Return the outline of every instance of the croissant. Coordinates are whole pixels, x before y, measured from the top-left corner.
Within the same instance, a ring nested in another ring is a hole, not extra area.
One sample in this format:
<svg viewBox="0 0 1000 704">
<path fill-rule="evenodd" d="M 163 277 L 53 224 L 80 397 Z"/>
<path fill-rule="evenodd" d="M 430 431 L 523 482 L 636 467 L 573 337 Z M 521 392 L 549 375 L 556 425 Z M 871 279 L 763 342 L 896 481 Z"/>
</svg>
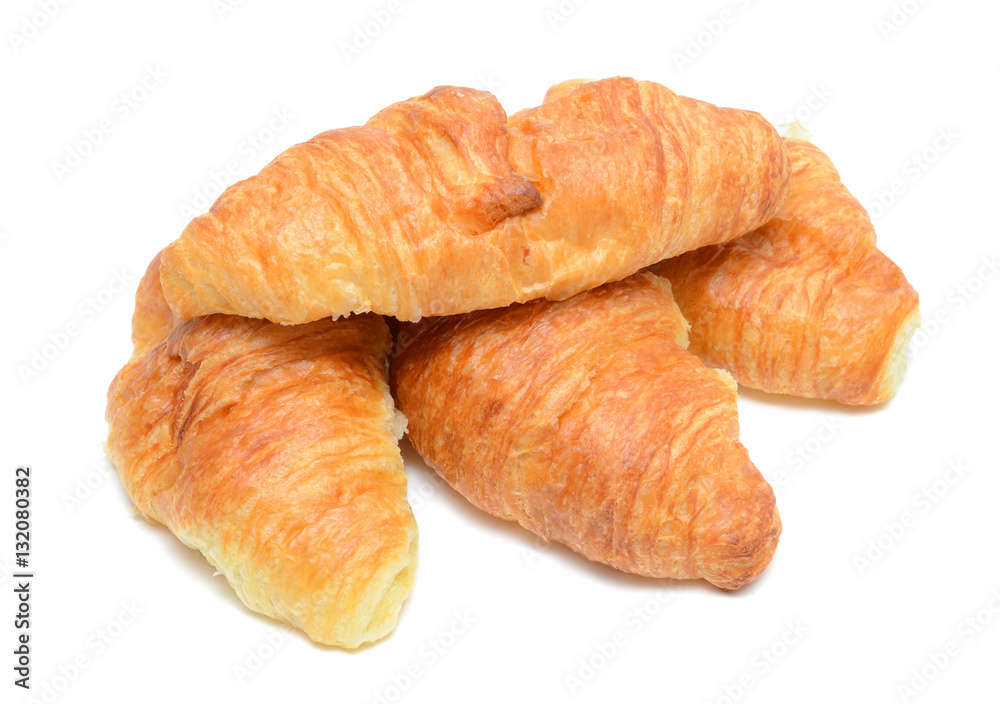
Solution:
<svg viewBox="0 0 1000 704">
<path fill-rule="evenodd" d="M 162 256 L 161 280 L 169 305 L 181 320 L 212 313 L 240 314 L 290 325 L 370 310 L 411 322 L 425 316 L 456 314 L 538 298 L 562 299 L 606 282 L 623 278 L 666 257 L 743 234 L 767 222 L 781 204 L 788 190 L 789 158 L 776 130 L 757 113 L 723 108 L 680 96 L 655 83 L 615 78 L 586 84 L 546 104 L 516 113 L 509 121 L 493 95 L 468 88 L 443 87 L 383 109 L 363 126 L 329 131 L 286 150 L 258 174 L 227 189 L 206 214 L 194 219 Z"/>
<path fill-rule="evenodd" d="M 492 515 L 517 522 L 543 538 L 560 542 L 586 557 L 638 575 L 681 579 L 700 578 L 731 591 L 752 581 L 769 564 L 782 527 L 772 490 L 752 463 L 739 438 L 736 385 L 727 373 L 705 367 L 687 348 L 686 324 L 671 296 L 670 283 L 645 272 L 559 302 L 536 301 L 504 308 L 402 325 L 389 371 L 393 392 L 408 421 L 408 437 L 427 463 L 473 504 Z"/>
<path fill-rule="evenodd" d="M 907 345 L 920 321 L 918 296 L 899 268 L 877 248 L 874 228 L 864 208 L 845 187 L 828 156 L 806 140 L 787 139 L 793 169 L 789 197 L 776 218 L 754 232 L 727 243 L 703 248 L 658 264 L 650 270 L 671 280 L 679 307 L 691 324 L 691 350 L 711 366 L 726 369 L 742 384 L 769 392 L 835 400 L 845 404 L 866 405 L 881 403 L 895 394 L 905 370 Z"/>
<path fill-rule="evenodd" d="M 134 321 L 135 354 L 115 378 L 108 392 L 109 451 L 129 495 L 145 518 L 165 525 L 185 544 L 200 551 L 225 576 L 246 607 L 294 625 L 318 642 L 352 648 L 389 633 L 414 580 L 418 532 L 406 496 L 406 477 L 397 443 L 406 422 L 395 410 L 385 379 L 385 360 L 392 341 L 384 321 L 373 314 L 287 327 L 262 321 L 216 315 L 175 325 L 159 287 L 158 261 L 153 261 L 140 284 Z"/>
<path fill-rule="evenodd" d="M 553 85 L 549 88 L 545 95 L 543 102 L 547 103 L 567 95 L 586 83 L 592 83 L 593 81 L 589 79 L 571 79 Z"/>
</svg>

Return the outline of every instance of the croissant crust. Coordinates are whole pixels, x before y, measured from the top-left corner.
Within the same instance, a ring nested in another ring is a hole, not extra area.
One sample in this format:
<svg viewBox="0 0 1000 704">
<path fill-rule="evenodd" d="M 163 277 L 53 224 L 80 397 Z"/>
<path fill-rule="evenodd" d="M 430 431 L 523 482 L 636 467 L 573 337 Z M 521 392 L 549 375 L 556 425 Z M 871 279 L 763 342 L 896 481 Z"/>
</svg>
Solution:
<svg viewBox="0 0 1000 704">
<path fill-rule="evenodd" d="M 401 605 L 413 583 L 417 544 L 416 526 L 406 498 L 406 478 L 397 443 L 405 425 L 388 394 L 384 367 L 391 340 L 385 322 L 373 314 L 287 327 L 261 321 L 214 314 L 172 327 L 152 268 L 139 288 L 134 331 L 136 354 L 114 379 L 108 393 L 109 451 L 129 495 L 146 519 L 164 524 L 185 544 L 200 551 L 223 574 L 248 608 L 298 626 L 317 642 L 352 647 L 382 637 L 393 628 Z"/>
<path fill-rule="evenodd" d="M 467 88 L 443 87 L 384 109 L 363 126 L 329 131 L 285 151 L 258 174 L 227 189 L 206 214 L 195 219 L 163 254 L 161 280 L 169 305 L 181 320 L 211 313 L 236 314 L 292 324 L 367 310 L 412 321 L 424 316 L 457 314 L 542 297 L 560 299 L 625 276 L 664 258 L 741 235 L 769 220 L 788 191 L 789 157 L 775 129 L 756 113 L 721 108 L 678 95 L 655 83 L 615 78 L 585 84 L 540 106 L 507 117 L 493 95 Z"/>
<path fill-rule="evenodd" d="M 788 199 L 776 217 L 758 230 L 729 243 L 703 248 L 663 262 L 650 269 L 672 281 L 678 304 L 691 325 L 691 349 L 710 365 L 729 370 L 739 383 L 770 392 L 836 400 L 845 404 L 870 405 L 888 400 L 899 386 L 905 369 L 907 345 L 920 320 L 918 296 L 897 265 L 877 249 L 874 229 L 866 211 L 840 180 L 839 174 L 826 154 L 806 140 L 788 139 L 793 171 Z"/>
<path fill-rule="evenodd" d="M 394 393 L 408 420 L 408 434 L 415 448 L 436 471 L 475 505 L 494 516 L 517 522 L 542 537 L 564 543 L 587 558 L 650 577 L 703 578 L 725 589 L 736 589 L 755 578 L 770 561 L 782 529 L 771 488 L 755 468 L 739 438 L 735 383 L 726 373 L 705 367 L 686 347 L 686 326 L 663 278 L 642 274 L 556 302 L 539 301 L 460 316 L 428 319 L 401 327 L 390 373 Z"/>
</svg>

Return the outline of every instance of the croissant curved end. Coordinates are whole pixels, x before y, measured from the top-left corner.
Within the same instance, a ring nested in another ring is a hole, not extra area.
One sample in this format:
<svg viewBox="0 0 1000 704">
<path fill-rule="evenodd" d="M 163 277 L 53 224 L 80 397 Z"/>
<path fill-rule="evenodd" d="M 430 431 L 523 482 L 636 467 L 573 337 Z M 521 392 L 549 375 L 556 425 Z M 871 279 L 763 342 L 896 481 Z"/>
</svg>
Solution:
<svg viewBox="0 0 1000 704">
<path fill-rule="evenodd" d="M 195 272 L 191 271 L 191 261 L 181 250 L 184 240 L 179 240 L 163 249 L 160 255 L 159 277 L 163 295 L 173 313 L 181 321 L 186 321 L 199 316 L 220 312 L 227 314 L 237 314 L 229 302 L 206 277 L 195 277 Z"/>
<path fill-rule="evenodd" d="M 386 565 L 379 576 L 368 583 L 367 594 L 361 599 L 353 621 L 345 623 L 339 620 L 336 610 L 331 611 L 327 620 L 320 619 L 312 624 L 304 624 L 305 633 L 316 642 L 351 649 L 382 639 L 394 630 L 400 611 L 414 584 L 418 560 L 418 537 L 415 529 L 406 550 L 400 554 L 397 560 Z"/>
<path fill-rule="evenodd" d="M 747 514 L 743 520 L 725 535 L 726 543 L 713 551 L 710 558 L 698 561 L 699 576 L 715 586 L 727 591 L 735 591 L 755 580 L 769 564 L 776 550 L 782 529 L 782 524 L 778 510 L 772 503 L 771 512 L 762 511 L 758 514 Z"/>
<path fill-rule="evenodd" d="M 907 356 L 909 343 L 916 331 L 921 326 L 922 318 L 918 307 L 903 321 L 896 334 L 892 347 L 880 372 L 880 379 L 874 389 L 872 403 L 879 403 L 889 400 L 896 392 L 901 384 L 907 365 Z"/>
</svg>

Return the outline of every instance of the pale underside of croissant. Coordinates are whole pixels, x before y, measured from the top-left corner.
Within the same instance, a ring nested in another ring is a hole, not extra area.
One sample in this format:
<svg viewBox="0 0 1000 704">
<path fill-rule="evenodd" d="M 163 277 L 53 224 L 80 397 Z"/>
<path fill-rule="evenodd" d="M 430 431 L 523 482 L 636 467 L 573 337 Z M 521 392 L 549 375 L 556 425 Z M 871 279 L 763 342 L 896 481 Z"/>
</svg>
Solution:
<svg viewBox="0 0 1000 704">
<path fill-rule="evenodd" d="M 466 88 L 444 87 L 384 109 L 363 126 L 329 131 L 285 151 L 258 174 L 227 189 L 207 214 L 194 219 L 163 255 L 161 279 L 169 305 L 182 320 L 210 313 L 229 313 L 293 324 L 369 310 L 407 320 L 493 308 L 541 297 L 560 299 L 633 273 L 664 258 L 741 235 L 763 224 L 776 212 L 788 191 L 788 154 L 774 128 L 756 113 L 724 108 L 680 96 L 658 84 L 618 78 L 588 83 L 509 119 L 491 94 Z"/>
<path fill-rule="evenodd" d="M 133 327 L 134 355 L 111 384 L 108 397 L 109 449 L 127 492 L 145 518 L 164 524 L 185 544 L 200 551 L 227 579 L 248 608 L 293 624 L 318 642 L 352 648 L 392 631 L 400 608 L 411 587 L 416 566 L 417 529 L 406 498 L 406 479 L 397 442 L 405 426 L 388 393 L 384 364 L 392 341 L 384 321 L 372 314 L 286 327 L 260 320 L 214 315 L 175 326 L 159 288 L 157 260 L 153 262 L 139 287 Z"/>
<path fill-rule="evenodd" d="M 789 196 L 776 218 L 754 232 L 727 243 L 705 248 L 659 263 L 650 270 L 671 280 L 679 308 L 691 324 L 691 349 L 709 365 L 728 370 L 740 384 L 771 392 L 835 400 L 847 404 L 876 404 L 891 398 L 900 384 L 905 367 L 907 343 L 920 322 L 918 296 L 898 267 L 876 247 L 875 230 L 864 208 L 845 187 L 827 155 L 806 140 L 787 139 L 793 171 Z"/>
<path fill-rule="evenodd" d="M 686 347 L 686 324 L 671 296 L 669 282 L 649 274 L 639 274 L 559 302 L 538 301 L 459 316 L 428 319 L 401 327 L 390 373 L 393 392 L 408 421 L 408 436 L 425 460 L 469 501 L 492 515 L 517 522 L 542 537 L 563 543 L 587 558 L 639 575 L 680 579 L 701 578 L 730 591 L 752 581 L 769 563 L 782 528 L 772 492 L 739 440 L 736 385 L 727 373 L 705 367 Z"/>
</svg>

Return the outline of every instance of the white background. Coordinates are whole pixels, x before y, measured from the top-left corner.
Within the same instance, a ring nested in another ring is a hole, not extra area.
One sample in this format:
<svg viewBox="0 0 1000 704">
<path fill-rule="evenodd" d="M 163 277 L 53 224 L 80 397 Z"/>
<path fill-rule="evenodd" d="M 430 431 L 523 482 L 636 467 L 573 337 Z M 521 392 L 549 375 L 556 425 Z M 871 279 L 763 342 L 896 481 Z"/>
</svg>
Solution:
<svg viewBox="0 0 1000 704">
<path fill-rule="evenodd" d="M 0 275 L 4 296 L 0 554 L 8 568 L 13 555 L 13 467 L 22 462 L 33 466 L 33 697 L 47 684 L 65 690 L 45 701 L 377 701 L 630 701 L 838 701 L 1000 701 L 995 670 L 1000 650 L 1000 584 L 997 374 L 999 279 L 982 261 L 997 254 L 999 5 L 989 2 L 901 2 L 853 0 L 827 4 L 779 0 L 639 4 L 608 0 L 486 3 L 403 0 L 389 23 L 348 61 L 343 49 L 387 3 L 245 2 L 220 14 L 221 2 L 68 2 L 49 18 L 34 0 L 7 0 L 0 15 L 0 125 Z M 538 547 L 532 534 L 474 511 L 405 449 L 420 538 L 418 581 L 390 638 L 356 653 L 327 649 L 246 610 L 201 556 L 132 514 L 129 499 L 102 460 L 106 385 L 130 354 L 129 325 L 135 286 L 150 257 L 179 234 L 197 197 L 227 165 L 244 179 L 284 148 L 326 129 L 361 123 L 385 105 L 448 83 L 491 89 L 509 112 L 537 103 L 554 81 L 618 74 L 656 80 L 688 96 L 759 111 L 778 124 L 795 111 L 875 218 L 882 248 L 901 266 L 920 294 L 925 326 L 896 400 L 876 410 L 856 410 L 745 391 L 740 402 L 743 441 L 776 491 L 785 529 L 773 563 L 755 584 L 729 595 L 702 583 L 664 584 L 592 565 L 559 547 Z M 14 585 L 0 573 L 0 701 L 24 702 L 26 694 L 12 685 Z M 18 369 L 71 323 L 77 331 L 39 373 L 25 380 Z M 68 174 L 57 167 L 102 122 L 110 129 Z M 915 697 L 899 691 L 925 665 L 930 678 Z M 897 538 L 882 535 L 908 511 L 916 521 Z M 124 601 L 142 612 L 124 628 L 114 625 Z M 625 641 L 602 663 L 599 647 L 618 631 Z M 462 612 L 476 621 L 457 637 L 445 635 Z M 952 485 L 943 481 L 950 461 L 971 468 Z M 880 538 L 885 551 L 866 568 L 857 563 Z M 240 682 L 233 667 L 258 665 L 248 653 L 264 656 L 254 673 Z M 940 673 L 927 659 L 955 643 Z M 119 96 L 134 90 L 145 97 L 130 108 Z M 432 660 L 427 654 L 435 641 L 451 645 Z M 89 666 L 75 675 L 69 665 L 82 654 Z M 979 632 L 961 623 L 979 612 Z M 937 489 L 934 503 L 913 497 Z M 99 631 L 117 635 L 99 648 Z M 588 679 L 572 690 L 567 675 Z M 275 110 L 294 116 L 270 123 Z"/>
</svg>

